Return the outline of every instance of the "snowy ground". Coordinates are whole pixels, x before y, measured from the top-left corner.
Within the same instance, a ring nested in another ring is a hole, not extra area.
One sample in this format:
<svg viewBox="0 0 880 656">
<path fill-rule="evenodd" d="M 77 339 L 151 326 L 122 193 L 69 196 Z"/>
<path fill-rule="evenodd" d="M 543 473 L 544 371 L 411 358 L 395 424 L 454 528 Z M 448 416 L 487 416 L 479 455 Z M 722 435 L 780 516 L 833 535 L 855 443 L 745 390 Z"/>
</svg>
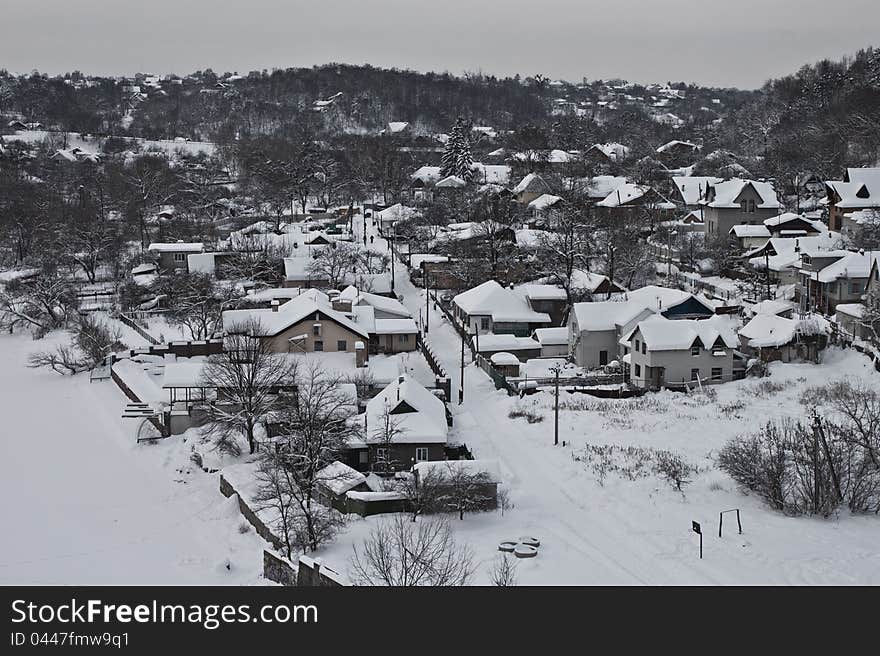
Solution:
<svg viewBox="0 0 880 656">
<path fill-rule="evenodd" d="M 713 466 L 714 454 L 728 439 L 779 416 L 803 416 L 797 400 L 803 388 L 837 378 L 863 377 L 880 384 L 880 378 L 865 357 L 853 351 L 829 350 L 822 365 L 773 364 L 770 380 L 785 385 L 781 392 L 761 393 L 755 381 L 741 381 L 716 387 L 718 398 L 714 401 L 666 392 L 633 400 L 601 400 L 582 395 L 564 395 L 565 399 L 594 409 L 560 411 L 560 438 L 567 446 L 553 446 L 552 395 L 546 392 L 521 400 L 496 390 L 486 375 L 472 364 L 466 368 L 464 405 L 453 407 L 456 437 L 468 444 L 478 458 L 497 459 L 516 508 L 504 512 L 466 516 L 465 521 L 452 520 L 458 539 L 469 544 L 481 566 L 475 582 L 487 584 L 499 541 L 533 534 L 542 541 L 537 558 L 517 561 L 520 584 L 880 584 L 880 518 L 842 515 L 828 520 L 787 517 L 740 493 L 729 478 Z M 602 485 L 588 465 L 573 459 L 586 444 L 638 445 L 674 451 L 703 469 L 681 493 L 654 477 L 629 482 L 609 474 Z M 328 565 L 345 572 L 353 548 L 381 517 L 351 521 L 346 533 L 322 553 Z M 458 385 L 458 337 L 439 312 L 432 313 L 430 341 Z M 411 308 L 423 306 L 423 293 L 398 276 L 398 291 Z M 732 515 L 726 516 L 724 538 L 717 538 L 719 511 L 741 508 L 744 533 L 737 536 Z M 537 424 L 507 417 L 513 408 L 525 408 L 545 417 Z M 691 532 L 691 521 L 701 522 L 704 534 L 704 560 L 698 560 L 698 536 Z"/>
<path fill-rule="evenodd" d="M 565 393 L 560 414 L 560 446 L 553 446 L 552 396 L 545 391 L 522 400 L 496 390 L 487 376 L 472 364 L 466 367 L 464 404 L 452 406 L 456 421 L 451 439 L 467 443 L 479 459 L 496 459 L 515 507 L 502 513 L 475 514 L 452 520 L 457 539 L 471 548 L 479 565 L 475 583 L 487 584 L 499 541 L 534 535 L 542 542 L 537 558 L 517 561 L 520 584 L 880 584 L 880 518 L 842 515 L 827 520 L 785 517 L 740 492 L 713 464 L 714 454 L 726 440 L 776 417 L 801 415 L 797 400 L 802 388 L 842 377 L 880 381 L 865 357 L 853 351 L 828 350 L 822 364 L 772 365 L 770 381 L 783 385 L 781 390 L 762 391 L 754 380 L 716 386 L 717 399 L 664 392 L 634 400 L 602 400 Z M 0 352 L 6 365 L 0 372 L 5 418 L 0 490 L 7 501 L 0 511 L 6 534 L 0 544 L 0 583 L 258 583 L 263 542 L 250 530 L 240 535 L 238 508 L 219 494 L 217 474 L 207 474 L 189 464 L 190 441 L 178 436 L 151 446 L 134 444 L 135 427 L 119 417 L 125 398 L 109 381 L 89 384 L 86 376 L 70 378 L 24 368 L 27 351 L 44 346 L 22 336 L 0 336 Z M 648 446 L 674 451 L 702 469 L 682 494 L 653 476 L 629 482 L 611 474 L 601 481 L 588 465 L 575 459 L 587 444 Z M 459 385 L 459 339 L 440 312 L 432 310 L 430 343 L 452 377 L 454 399 Z M 353 519 L 338 538 L 319 553 L 332 568 L 346 573 L 353 548 L 381 518 Z M 424 292 L 411 286 L 401 265 L 396 290 L 415 313 L 424 306 Z M 717 537 L 718 512 L 740 507 L 745 533 L 737 536 L 731 516 L 726 521 L 724 538 Z M 698 559 L 698 537 L 690 531 L 692 520 L 703 524 L 705 557 Z M 545 418 L 539 424 L 508 416 L 517 408 Z"/>
<path fill-rule="evenodd" d="M 0 351 L 4 365 L 0 370 L 4 422 L 0 463 L 0 523 L 4 528 L 0 549 L 0 584 L 260 584 L 263 541 L 252 532 L 238 533 L 242 521 L 236 503 L 218 494 L 218 474 L 206 474 L 188 462 L 189 445 L 179 436 L 154 445 L 135 445 L 136 421 L 119 418 L 126 399 L 110 381 L 89 383 L 88 376 L 62 377 L 49 371 L 26 369 L 24 363 L 28 352 L 49 345 L 20 335 L 0 337 Z M 62 333 L 55 333 L 50 340 L 67 339 Z"/>
</svg>

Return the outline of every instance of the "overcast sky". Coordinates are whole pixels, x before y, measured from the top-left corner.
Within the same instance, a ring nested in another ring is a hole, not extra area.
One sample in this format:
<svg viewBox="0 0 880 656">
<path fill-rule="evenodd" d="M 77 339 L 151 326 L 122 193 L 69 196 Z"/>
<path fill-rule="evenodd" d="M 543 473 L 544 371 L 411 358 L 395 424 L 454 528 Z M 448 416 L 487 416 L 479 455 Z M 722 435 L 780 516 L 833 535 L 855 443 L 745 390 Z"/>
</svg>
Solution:
<svg viewBox="0 0 880 656">
<path fill-rule="evenodd" d="M 455 73 L 478 70 L 497 75 L 537 73 L 572 80 L 620 77 L 639 82 L 691 81 L 713 86 L 759 87 L 766 80 L 823 58 L 839 58 L 869 44 L 880 45 L 880 0 L 245 0 L 0 0 L 0 67 L 16 72 L 41 71 L 55 73 L 78 69 L 86 73 L 117 75 L 137 72 L 186 73 L 210 67 L 216 72 L 308 66 L 334 61 Z"/>
</svg>

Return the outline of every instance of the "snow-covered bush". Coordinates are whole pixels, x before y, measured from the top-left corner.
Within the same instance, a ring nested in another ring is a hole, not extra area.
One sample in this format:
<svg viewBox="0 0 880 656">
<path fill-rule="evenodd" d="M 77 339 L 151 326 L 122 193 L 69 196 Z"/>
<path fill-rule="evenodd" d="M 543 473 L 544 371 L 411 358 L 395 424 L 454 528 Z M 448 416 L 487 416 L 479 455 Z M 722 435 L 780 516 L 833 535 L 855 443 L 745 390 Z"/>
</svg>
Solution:
<svg viewBox="0 0 880 656">
<path fill-rule="evenodd" d="M 573 460 L 586 463 L 602 486 L 608 474 L 615 474 L 627 480 L 633 481 L 655 475 L 671 484 L 676 490 L 681 491 L 682 486 L 691 482 L 690 478 L 700 470 L 697 466 L 687 462 L 680 455 L 667 451 L 646 447 L 607 445 L 587 445 L 577 454 L 572 455 Z"/>
</svg>

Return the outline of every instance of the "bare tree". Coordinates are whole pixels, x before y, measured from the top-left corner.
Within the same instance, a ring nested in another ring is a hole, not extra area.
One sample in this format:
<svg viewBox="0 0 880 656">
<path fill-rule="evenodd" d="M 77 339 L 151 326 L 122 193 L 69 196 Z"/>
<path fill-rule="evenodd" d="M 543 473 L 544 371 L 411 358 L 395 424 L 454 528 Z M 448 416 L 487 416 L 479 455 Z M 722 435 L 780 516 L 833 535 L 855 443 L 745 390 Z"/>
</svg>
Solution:
<svg viewBox="0 0 880 656">
<path fill-rule="evenodd" d="M 352 414 L 351 400 L 340 391 L 339 380 L 325 373 L 316 363 L 297 376 L 296 396 L 279 410 L 276 419 L 285 443 L 280 447 L 277 460 L 290 482 L 289 491 L 295 508 L 294 527 L 297 533 L 297 544 L 302 548 L 314 550 L 333 536 L 343 520 L 341 514 L 321 504 L 319 498 L 334 474 L 326 469 L 346 447 L 350 439 L 359 435 L 359 427 L 349 421 Z"/>
<path fill-rule="evenodd" d="M 395 457 L 395 451 L 394 447 L 399 437 L 405 433 L 406 429 L 401 426 L 400 418 L 392 413 L 392 408 L 386 405 L 378 419 L 377 425 L 373 427 L 370 432 L 369 440 L 376 452 L 375 465 L 379 471 L 392 472 L 396 470 L 398 463 Z"/>
<path fill-rule="evenodd" d="M 473 557 L 469 548 L 457 545 L 447 522 L 440 519 L 426 520 L 415 523 L 409 522 L 401 515 L 396 515 L 378 524 L 359 548 L 355 547 L 351 563 L 353 579 L 361 585 L 401 587 L 416 586 L 461 586 L 467 584 L 474 572 Z"/>
<path fill-rule="evenodd" d="M 356 270 L 359 262 L 358 249 L 352 245 L 341 242 L 336 242 L 315 252 L 313 260 L 308 264 L 308 270 L 311 275 L 327 280 L 330 287 L 335 288 L 340 287 L 346 275 Z"/>
<path fill-rule="evenodd" d="M 261 339 L 262 329 L 257 321 L 248 321 L 226 337 L 223 354 L 211 357 L 205 366 L 202 376 L 204 386 L 217 389 L 218 399 L 208 406 L 205 434 L 218 437 L 218 447 L 236 452 L 238 448 L 234 437 L 239 434 L 246 439 L 250 453 L 256 451 L 255 432 L 259 423 L 271 413 L 286 405 L 278 390 L 292 389 L 295 385 L 297 367 L 296 360 L 284 354 L 274 353 L 268 341 Z"/>
<path fill-rule="evenodd" d="M 17 327 L 30 327 L 39 338 L 52 329 L 64 326 L 73 316 L 78 304 L 74 289 L 67 277 L 52 269 L 42 272 L 32 279 L 10 281 L 0 291 L 0 326 L 11 331 Z"/>
<path fill-rule="evenodd" d="M 121 340 L 121 331 L 90 315 L 83 315 L 78 317 L 76 324 L 71 330 L 71 339 L 69 345 L 60 345 L 55 350 L 32 353 L 28 359 L 28 366 L 32 368 L 47 367 L 61 374 L 73 374 L 88 370 L 100 364 L 106 356 L 113 352 L 125 349 L 125 345 Z"/>
<path fill-rule="evenodd" d="M 492 578 L 493 585 L 497 587 L 512 587 L 517 585 L 516 564 L 504 553 L 498 555 L 493 563 Z"/>
</svg>

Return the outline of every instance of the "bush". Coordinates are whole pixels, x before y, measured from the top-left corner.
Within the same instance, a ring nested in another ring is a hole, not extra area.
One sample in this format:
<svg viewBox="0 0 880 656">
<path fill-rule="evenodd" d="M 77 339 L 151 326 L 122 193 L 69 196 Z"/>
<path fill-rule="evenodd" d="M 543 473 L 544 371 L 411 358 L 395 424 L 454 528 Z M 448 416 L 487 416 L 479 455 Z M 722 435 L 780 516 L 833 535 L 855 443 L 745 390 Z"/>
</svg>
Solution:
<svg viewBox="0 0 880 656">
<path fill-rule="evenodd" d="M 530 424 L 540 423 L 544 420 L 544 416 L 523 408 L 515 408 L 509 412 L 508 417 L 512 419 L 523 418 Z"/>
<path fill-rule="evenodd" d="M 787 420 L 779 423 L 769 423 L 757 434 L 742 436 L 728 442 L 719 453 L 716 463 L 744 490 L 755 493 L 772 507 L 790 515 L 812 514 L 828 517 L 843 503 L 853 512 L 880 512 L 880 469 L 872 461 L 866 449 L 852 438 L 852 429 L 846 426 L 814 421 L 812 426 L 796 421 Z"/>
<path fill-rule="evenodd" d="M 647 477 L 653 474 L 666 481 L 678 491 L 682 491 L 682 486 L 691 482 L 691 477 L 700 471 L 698 467 L 685 461 L 682 457 L 669 451 L 655 449 L 647 447 L 604 445 L 587 445 L 580 453 L 571 457 L 577 462 L 586 462 L 602 486 L 608 474 L 613 473 L 631 481 Z"/>
</svg>

